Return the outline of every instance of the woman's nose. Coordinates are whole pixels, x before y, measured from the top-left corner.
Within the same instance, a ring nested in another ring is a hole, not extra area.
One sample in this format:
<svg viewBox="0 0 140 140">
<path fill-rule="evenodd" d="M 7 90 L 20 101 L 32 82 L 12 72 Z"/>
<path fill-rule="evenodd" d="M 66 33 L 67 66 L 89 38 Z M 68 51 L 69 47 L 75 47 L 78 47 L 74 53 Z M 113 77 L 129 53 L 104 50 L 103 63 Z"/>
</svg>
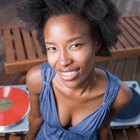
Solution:
<svg viewBox="0 0 140 140">
<path fill-rule="evenodd" d="M 59 64 L 64 67 L 65 67 L 71 64 L 72 62 L 72 60 L 70 56 L 68 56 L 70 55 L 65 52 L 64 52 L 60 54 L 59 59 Z"/>
</svg>

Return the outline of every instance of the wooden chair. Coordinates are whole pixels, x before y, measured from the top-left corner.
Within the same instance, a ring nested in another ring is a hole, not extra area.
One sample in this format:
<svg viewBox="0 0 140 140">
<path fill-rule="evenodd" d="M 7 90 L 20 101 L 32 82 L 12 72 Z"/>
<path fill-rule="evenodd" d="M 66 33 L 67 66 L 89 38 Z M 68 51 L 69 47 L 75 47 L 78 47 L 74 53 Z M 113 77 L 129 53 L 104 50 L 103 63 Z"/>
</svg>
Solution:
<svg viewBox="0 0 140 140">
<path fill-rule="evenodd" d="M 34 31 L 30 32 L 26 31 L 21 27 L 14 26 L 16 27 L 8 27 L 0 29 L 0 33 L 4 42 L 5 50 L 6 57 L 5 68 L 7 74 L 18 73 L 27 71 L 32 67 L 45 61 L 47 61 L 47 57 L 43 55 L 40 47 L 38 42 L 36 38 L 36 32 Z M 134 16 L 130 17 L 123 17 L 120 19 L 120 23 L 119 23 L 122 30 L 122 34 L 119 37 L 119 39 L 116 45 L 111 47 L 111 49 L 112 55 L 109 57 L 105 57 L 97 56 L 96 59 L 97 62 L 114 59 L 120 59 L 124 58 L 140 56 L 140 17 L 138 16 Z"/>
</svg>

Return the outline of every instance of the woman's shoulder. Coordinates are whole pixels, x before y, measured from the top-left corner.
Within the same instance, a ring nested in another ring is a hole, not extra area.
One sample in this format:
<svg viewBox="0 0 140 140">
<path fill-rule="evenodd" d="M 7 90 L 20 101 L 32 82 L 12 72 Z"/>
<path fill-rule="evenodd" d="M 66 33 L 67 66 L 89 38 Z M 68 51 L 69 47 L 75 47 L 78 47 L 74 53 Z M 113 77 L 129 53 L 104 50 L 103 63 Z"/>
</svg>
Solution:
<svg viewBox="0 0 140 140">
<path fill-rule="evenodd" d="M 113 108 L 115 108 L 119 110 L 120 109 L 127 105 L 130 101 L 132 97 L 132 92 L 130 88 L 122 81 L 119 81 L 120 89 L 119 87 L 119 92 L 113 104 Z"/>
<path fill-rule="evenodd" d="M 131 89 L 126 85 L 123 81 L 119 80 L 119 78 L 115 75 L 108 71 L 103 69 L 98 69 L 100 77 L 101 80 L 100 80 L 103 85 L 103 82 L 107 84 L 108 83 L 109 85 L 108 84 L 109 89 L 111 85 L 112 86 L 116 88 L 116 91 L 114 91 L 113 90 L 114 94 L 115 95 L 117 95 L 112 105 L 113 108 L 117 109 L 121 108 L 120 109 L 127 105 L 131 99 L 132 97 Z M 106 82 L 109 80 L 110 82 Z M 116 92 L 116 94 L 115 93 Z"/>
<path fill-rule="evenodd" d="M 41 65 L 37 65 L 39 66 L 36 66 L 32 68 L 27 72 L 26 79 L 26 84 L 30 93 L 34 93 L 39 94 L 42 86 L 42 82 L 41 69 Z"/>
</svg>

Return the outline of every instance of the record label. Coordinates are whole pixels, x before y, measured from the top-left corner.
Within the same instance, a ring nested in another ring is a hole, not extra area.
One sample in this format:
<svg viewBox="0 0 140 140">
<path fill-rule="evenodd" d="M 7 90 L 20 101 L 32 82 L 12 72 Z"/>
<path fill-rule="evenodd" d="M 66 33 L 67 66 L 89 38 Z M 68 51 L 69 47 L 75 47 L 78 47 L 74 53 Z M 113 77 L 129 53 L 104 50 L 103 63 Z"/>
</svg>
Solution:
<svg viewBox="0 0 140 140">
<path fill-rule="evenodd" d="M 15 124 L 24 118 L 28 111 L 29 107 L 29 101 L 27 93 L 23 90 L 15 87 L 5 86 L 7 87 L 0 87 L 0 126 L 9 126 Z"/>
<path fill-rule="evenodd" d="M 1 112 L 5 112 L 11 108 L 13 104 L 11 100 L 6 98 L 1 98 L 0 101 L 0 110 Z"/>
</svg>

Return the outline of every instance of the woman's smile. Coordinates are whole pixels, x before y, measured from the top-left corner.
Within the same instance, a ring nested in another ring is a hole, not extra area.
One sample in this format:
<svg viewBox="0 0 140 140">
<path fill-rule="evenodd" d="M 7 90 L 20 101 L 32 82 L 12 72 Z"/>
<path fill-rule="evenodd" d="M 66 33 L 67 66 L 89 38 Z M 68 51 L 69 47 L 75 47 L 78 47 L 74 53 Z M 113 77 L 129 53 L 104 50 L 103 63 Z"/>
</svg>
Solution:
<svg viewBox="0 0 140 140">
<path fill-rule="evenodd" d="M 80 69 L 74 69 L 76 70 L 64 71 L 59 71 L 58 73 L 62 80 L 69 81 L 75 80 L 78 76 Z"/>
</svg>

